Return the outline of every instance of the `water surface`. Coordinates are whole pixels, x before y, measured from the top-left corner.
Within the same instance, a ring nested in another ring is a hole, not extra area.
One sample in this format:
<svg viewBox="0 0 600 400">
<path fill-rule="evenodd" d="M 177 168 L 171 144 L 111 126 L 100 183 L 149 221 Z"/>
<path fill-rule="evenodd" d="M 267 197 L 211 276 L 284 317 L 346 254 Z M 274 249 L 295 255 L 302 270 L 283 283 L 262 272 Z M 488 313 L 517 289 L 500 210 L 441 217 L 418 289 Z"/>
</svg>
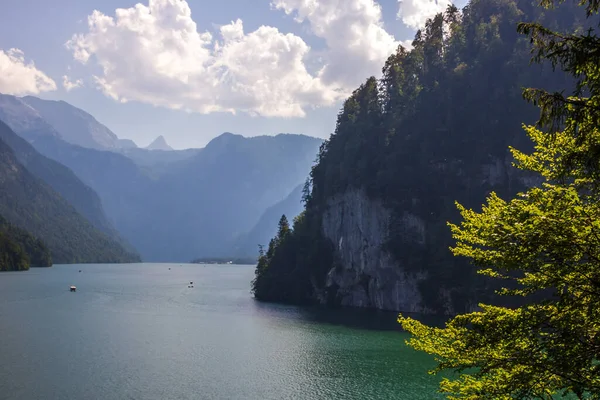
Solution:
<svg viewBox="0 0 600 400">
<path fill-rule="evenodd" d="M 428 356 L 413 351 L 402 344 L 407 335 L 399 331 L 394 314 L 371 314 L 342 310 L 329 311 L 260 303 L 253 300 L 248 287 L 255 271 L 252 266 L 221 265 L 133 264 L 129 265 L 69 265 L 0 274 L 0 356 L 2 360 L 0 379 L 0 398 L 33 400 L 118 399 L 437 399 L 438 379 L 425 373 L 433 364 Z M 69 285 L 77 285 L 77 293 L 68 292 Z"/>
</svg>

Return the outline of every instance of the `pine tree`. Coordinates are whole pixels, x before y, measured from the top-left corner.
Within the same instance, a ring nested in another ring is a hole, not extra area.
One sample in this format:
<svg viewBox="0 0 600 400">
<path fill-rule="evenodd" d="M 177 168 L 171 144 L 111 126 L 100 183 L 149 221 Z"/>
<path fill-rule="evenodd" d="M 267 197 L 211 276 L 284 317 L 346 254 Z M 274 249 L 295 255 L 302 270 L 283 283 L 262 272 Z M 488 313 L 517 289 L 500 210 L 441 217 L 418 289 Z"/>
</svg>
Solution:
<svg viewBox="0 0 600 400">
<path fill-rule="evenodd" d="M 284 215 L 283 214 L 278 223 L 278 230 L 276 242 L 279 243 L 283 242 L 283 241 L 290 232 L 290 226 L 286 216 Z"/>
</svg>

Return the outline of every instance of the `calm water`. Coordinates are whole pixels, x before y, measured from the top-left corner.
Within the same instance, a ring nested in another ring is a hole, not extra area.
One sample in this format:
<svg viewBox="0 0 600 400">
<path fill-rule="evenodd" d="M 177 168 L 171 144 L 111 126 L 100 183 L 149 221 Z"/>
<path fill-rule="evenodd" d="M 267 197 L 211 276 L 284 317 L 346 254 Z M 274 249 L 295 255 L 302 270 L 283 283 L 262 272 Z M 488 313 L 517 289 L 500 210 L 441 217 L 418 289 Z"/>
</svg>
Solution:
<svg viewBox="0 0 600 400">
<path fill-rule="evenodd" d="M 249 283 L 253 276 L 253 266 L 212 266 L 169 264 L 139 264 L 135 265 L 69 265 L 0 275 L 0 399 L 104 399 L 411 399 L 436 399 L 437 379 L 425 373 L 432 364 L 429 358 L 406 347 L 393 315 L 366 316 L 361 313 L 342 311 L 335 312 L 257 303 L 249 294 Z M 69 293 L 68 286 L 77 285 L 77 293 Z M 194 288 L 188 288 L 189 281 L 194 281 Z"/>
</svg>

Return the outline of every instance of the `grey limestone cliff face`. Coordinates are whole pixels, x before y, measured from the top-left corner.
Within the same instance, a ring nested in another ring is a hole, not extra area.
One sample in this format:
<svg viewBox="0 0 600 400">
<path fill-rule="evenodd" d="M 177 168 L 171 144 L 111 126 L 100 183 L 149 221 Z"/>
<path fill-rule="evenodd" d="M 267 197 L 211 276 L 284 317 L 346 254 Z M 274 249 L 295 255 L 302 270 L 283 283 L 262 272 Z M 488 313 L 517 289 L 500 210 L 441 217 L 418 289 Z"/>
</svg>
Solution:
<svg viewBox="0 0 600 400">
<path fill-rule="evenodd" d="M 327 209 L 322 215 L 322 226 L 325 237 L 335 244 L 336 265 L 328 272 L 324 289 L 317 293 L 318 300 L 326 303 L 326 291 L 335 291 L 336 302 L 343 306 L 363 307 L 406 312 L 428 312 L 421 305 L 421 297 L 417 284 L 426 276 L 422 273 L 407 273 L 383 248 L 388 236 L 390 213 L 380 202 L 370 199 L 362 191 L 354 190 L 337 196 L 329 200 Z M 414 240 L 425 240 L 425 227 L 420 218 L 406 213 L 403 219 L 404 226 Z"/>
<path fill-rule="evenodd" d="M 361 190 L 351 190 L 330 198 L 322 215 L 323 235 L 335 245 L 334 265 L 326 274 L 324 289 L 315 289 L 317 300 L 322 303 L 333 302 L 345 306 L 372 308 L 405 312 L 454 314 L 456 310 L 448 290 L 441 285 L 424 282 L 429 278 L 426 266 L 404 265 L 402 258 L 397 259 L 387 252 L 384 247 L 389 234 L 392 213 L 379 201 L 370 198 Z M 499 191 L 510 198 L 518 192 L 541 183 L 539 177 L 525 174 L 512 166 L 512 156 L 508 155 L 501 158 L 491 157 L 474 176 L 469 176 L 462 168 L 460 162 L 447 162 L 433 167 L 442 170 L 448 179 L 462 181 L 471 193 L 480 193 L 470 200 L 482 205 L 491 191 Z M 394 223 L 394 229 L 402 233 L 402 241 L 414 249 L 420 249 L 426 252 L 443 245 L 427 230 L 431 228 L 431 222 L 426 222 L 423 217 L 406 210 Z M 422 299 L 423 284 L 430 290 L 436 291 L 443 309 L 432 310 Z M 450 193 L 448 197 L 464 202 L 468 193 Z M 466 310 L 475 310 L 477 303 L 470 300 L 465 304 Z M 440 221 L 445 224 L 448 215 L 439 215 Z M 412 198 L 413 205 L 419 203 L 420 199 Z"/>
</svg>

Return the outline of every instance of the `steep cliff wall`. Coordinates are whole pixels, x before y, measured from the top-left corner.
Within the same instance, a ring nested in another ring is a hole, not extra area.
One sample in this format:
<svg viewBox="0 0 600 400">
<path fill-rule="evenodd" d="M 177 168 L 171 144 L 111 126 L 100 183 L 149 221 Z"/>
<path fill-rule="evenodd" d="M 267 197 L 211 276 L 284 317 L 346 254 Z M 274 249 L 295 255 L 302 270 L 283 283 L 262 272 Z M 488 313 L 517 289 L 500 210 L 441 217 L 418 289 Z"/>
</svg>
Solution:
<svg viewBox="0 0 600 400">
<path fill-rule="evenodd" d="M 317 290 L 316 295 L 320 302 L 325 303 L 327 298 L 326 291 L 335 291 L 335 302 L 343 306 L 366 307 L 388 310 L 401 310 L 407 312 L 427 312 L 422 305 L 418 284 L 426 275 L 422 272 L 415 273 L 407 272 L 384 248 L 389 235 L 390 212 L 378 201 L 369 199 L 362 190 L 352 190 L 328 200 L 328 206 L 322 217 L 323 235 L 335 245 L 335 266 L 326 274 L 325 289 Z M 404 227 L 417 239 L 415 245 L 423 245 L 425 238 L 425 224 L 419 217 L 406 213 L 403 219 Z"/>
<path fill-rule="evenodd" d="M 315 298 L 322 304 L 333 303 L 344 306 L 361 307 L 407 312 L 452 314 L 463 311 L 476 309 L 477 293 L 462 293 L 469 296 L 458 305 L 452 301 L 450 292 L 440 277 L 431 276 L 435 271 L 427 265 L 410 265 L 402 254 L 391 254 L 388 250 L 391 224 L 396 224 L 395 231 L 403 245 L 413 253 L 421 251 L 425 254 L 435 252 L 445 252 L 449 270 L 454 268 L 454 275 L 461 273 L 460 268 L 464 268 L 465 275 L 472 273 L 474 268 L 466 266 L 451 256 L 446 246 L 451 234 L 445 223 L 448 216 L 440 216 L 441 220 L 426 220 L 423 209 L 419 212 L 409 209 L 399 211 L 400 217 L 392 220 L 393 211 L 386 207 L 381 201 L 369 198 L 363 190 L 352 189 L 330 198 L 321 216 L 322 235 L 333 244 L 335 263 L 325 276 L 324 287 L 314 287 Z M 483 203 L 486 194 L 493 190 L 513 194 L 526 187 L 539 184 L 538 180 L 522 173 L 511 165 L 512 158 L 508 154 L 503 158 L 491 157 L 489 161 L 480 167 L 479 173 L 469 176 L 462 171 L 460 162 L 434 164 L 433 168 L 444 173 L 449 179 L 462 181 L 463 185 L 481 194 L 479 204 Z M 429 298 L 436 297 L 435 307 L 424 298 L 423 291 L 428 292 Z M 458 200 L 469 196 L 465 193 L 457 193 Z M 417 198 L 412 198 L 409 204 L 414 205 L 421 201 Z M 436 235 L 445 236 L 441 241 Z"/>
</svg>

